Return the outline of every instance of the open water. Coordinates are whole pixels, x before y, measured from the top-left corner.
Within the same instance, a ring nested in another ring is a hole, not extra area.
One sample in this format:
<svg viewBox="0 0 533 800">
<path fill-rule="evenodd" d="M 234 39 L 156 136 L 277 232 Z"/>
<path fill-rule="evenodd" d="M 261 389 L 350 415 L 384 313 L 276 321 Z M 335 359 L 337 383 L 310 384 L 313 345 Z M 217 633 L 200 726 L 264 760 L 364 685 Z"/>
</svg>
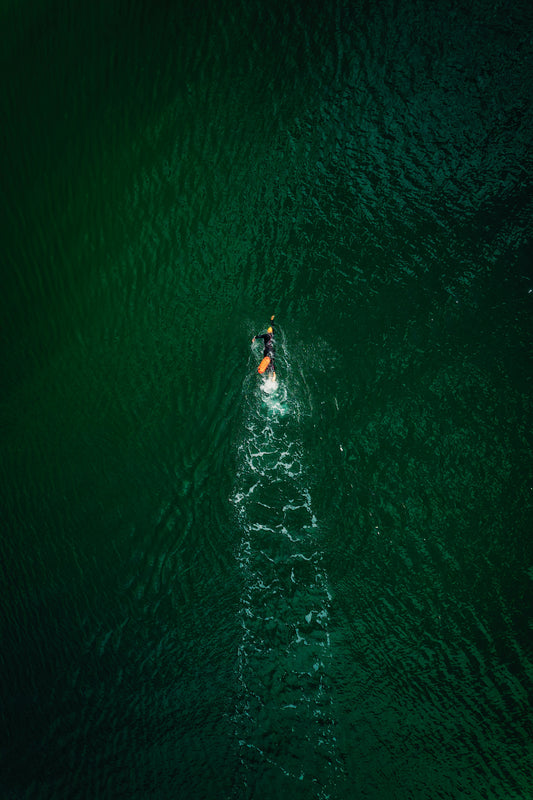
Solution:
<svg viewBox="0 0 533 800">
<path fill-rule="evenodd" d="M 216 0 L 150 2 L 143 0 L 5 0 L 1 5 L 1 285 L 0 796 L 6 800 L 142 799 L 519 800 L 533 798 L 533 514 L 532 410 L 533 196 L 533 6 L 524 0 L 382 0 Z M 278 381 L 274 387 L 256 375 L 262 349 L 250 339 L 263 331 L 275 313 Z"/>
</svg>

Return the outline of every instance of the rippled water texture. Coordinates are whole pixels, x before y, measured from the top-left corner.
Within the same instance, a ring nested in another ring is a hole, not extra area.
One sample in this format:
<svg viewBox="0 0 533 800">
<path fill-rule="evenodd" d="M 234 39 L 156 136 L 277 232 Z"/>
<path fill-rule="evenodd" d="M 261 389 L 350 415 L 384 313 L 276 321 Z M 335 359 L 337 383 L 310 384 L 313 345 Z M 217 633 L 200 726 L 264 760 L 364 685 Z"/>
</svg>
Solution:
<svg viewBox="0 0 533 800">
<path fill-rule="evenodd" d="M 233 2 L 172 3 L 29 0 L 2 3 L 2 285 L 0 304 L 2 371 L 0 741 L 0 795 L 10 800 L 77 798 L 386 799 L 529 798 L 533 792 L 531 347 L 532 259 L 533 11 L 525 2 Z M 275 314 L 277 384 L 265 384 L 256 371 L 262 352 L 251 340 Z"/>
</svg>

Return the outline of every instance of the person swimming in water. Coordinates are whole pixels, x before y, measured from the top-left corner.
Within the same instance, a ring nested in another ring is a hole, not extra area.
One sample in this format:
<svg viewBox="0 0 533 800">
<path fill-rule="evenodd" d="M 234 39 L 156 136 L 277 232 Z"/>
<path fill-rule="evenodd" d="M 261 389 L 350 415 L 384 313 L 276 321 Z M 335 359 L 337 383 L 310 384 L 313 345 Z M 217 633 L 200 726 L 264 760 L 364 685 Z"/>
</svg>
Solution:
<svg viewBox="0 0 533 800">
<path fill-rule="evenodd" d="M 256 339 L 263 339 L 264 343 L 263 357 L 263 361 L 262 361 L 258 371 L 262 372 L 266 372 L 271 375 L 275 381 L 276 376 L 274 358 L 274 339 L 272 326 L 269 326 L 266 333 L 255 335 L 252 339 L 252 345 Z M 270 359 L 269 360 L 262 370 L 261 368 L 266 358 Z M 273 320 L 274 316 L 270 319 Z"/>
</svg>

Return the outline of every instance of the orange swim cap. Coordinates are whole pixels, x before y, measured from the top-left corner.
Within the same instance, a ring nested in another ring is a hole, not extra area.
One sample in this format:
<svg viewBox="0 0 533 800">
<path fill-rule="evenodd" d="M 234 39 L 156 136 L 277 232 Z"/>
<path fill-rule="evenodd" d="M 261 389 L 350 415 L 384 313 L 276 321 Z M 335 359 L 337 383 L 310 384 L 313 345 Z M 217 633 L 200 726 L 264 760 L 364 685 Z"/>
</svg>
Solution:
<svg viewBox="0 0 533 800">
<path fill-rule="evenodd" d="M 267 330 L 268 333 L 272 333 L 273 332 L 273 328 L 272 327 L 268 327 Z"/>
</svg>

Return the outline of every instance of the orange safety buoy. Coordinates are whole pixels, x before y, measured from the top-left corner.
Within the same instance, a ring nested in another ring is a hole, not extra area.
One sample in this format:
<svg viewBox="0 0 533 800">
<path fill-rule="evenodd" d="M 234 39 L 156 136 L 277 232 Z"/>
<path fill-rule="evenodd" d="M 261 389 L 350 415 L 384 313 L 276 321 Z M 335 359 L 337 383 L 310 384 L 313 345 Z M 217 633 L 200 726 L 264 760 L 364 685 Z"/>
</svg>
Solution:
<svg viewBox="0 0 533 800">
<path fill-rule="evenodd" d="M 269 356 L 265 356 L 259 365 L 258 370 L 257 370 L 259 374 L 263 374 L 266 370 L 268 366 L 270 363 L 271 359 Z"/>
</svg>

